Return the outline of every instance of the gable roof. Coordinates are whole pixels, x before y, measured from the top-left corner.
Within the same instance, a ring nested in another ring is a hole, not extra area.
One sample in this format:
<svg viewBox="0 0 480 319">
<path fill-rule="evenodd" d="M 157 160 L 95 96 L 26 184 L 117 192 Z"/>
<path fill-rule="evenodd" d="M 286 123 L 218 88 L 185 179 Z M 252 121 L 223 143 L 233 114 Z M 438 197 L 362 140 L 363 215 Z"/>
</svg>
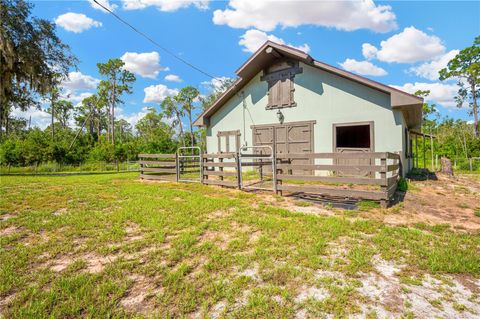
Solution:
<svg viewBox="0 0 480 319">
<path fill-rule="evenodd" d="M 383 84 L 313 59 L 311 56 L 301 50 L 269 41 L 266 41 L 236 72 L 238 78 L 231 87 L 218 97 L 216 101 L 198 117 L 194 124 L 197 126 L 205 126 L 209 124 L 208 119 L 232 97 L 236 94 L 254 77 L 267 66 L 280 58 L 291 58 L 325 71 L 383 92 L 390 95 L 392 108 L 396 108 L 402 111 L 407 122 L 407 126 L 411 128 L 416 128 L 420 127 L 422 120 L 422 110 L 423 98 L 413 95 Z"/>
</svg>

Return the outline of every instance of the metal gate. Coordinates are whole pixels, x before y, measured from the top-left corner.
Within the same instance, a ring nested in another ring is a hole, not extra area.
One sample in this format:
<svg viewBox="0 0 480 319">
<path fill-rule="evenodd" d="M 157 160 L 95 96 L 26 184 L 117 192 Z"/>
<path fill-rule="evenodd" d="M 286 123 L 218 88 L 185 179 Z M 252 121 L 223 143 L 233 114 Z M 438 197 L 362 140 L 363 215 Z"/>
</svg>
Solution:
<svg viewBox="0 0 480 319">
<path fill-rule="evenodd" d="M 177 181 L 184 182 L 202 182 L 202 155 L 200 147 L 179 147 L 177 150 L 177 163 L 176 167 L 177 171 Z M 194 176 L 198 168 L 198 179 Z"/>
<path fill-rule="evenodd" d="M 239 170 L 240 188 L 244 190 L 267 190 L 276 192 L 277 188 L 276 177 L 276 157 L 271 146 L 267 145 L 261 146 L 244 146 L 240 148 L 238 156 L 239 156 Z M 259 178 L 244 178 L 244 172 L 247 177 L 252 173 L 258 173 Z M 272 187 L 264 187 L 264 182 L 272 181 Z M 266 149 L 270 151 L 267 153 L 263 153 L 260 149 Z M 269 171 L 266 171 L 262 168 L 265 166 L 270 167 Z M 246 163 L 242 161 L 246 159 L 251 160 Z M 244 169 L 247 167 L 253 168 L 253 170 Z M 254 172 L 256 168 L 259 172 Z"/>
</svg>

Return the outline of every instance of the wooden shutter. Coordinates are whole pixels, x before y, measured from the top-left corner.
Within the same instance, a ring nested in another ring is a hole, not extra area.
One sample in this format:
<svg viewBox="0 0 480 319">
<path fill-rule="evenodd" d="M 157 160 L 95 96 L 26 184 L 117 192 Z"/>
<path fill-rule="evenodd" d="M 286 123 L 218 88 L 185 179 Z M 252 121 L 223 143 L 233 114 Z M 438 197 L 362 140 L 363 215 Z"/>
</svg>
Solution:
<svg viewBox="0 0 480 319">
<path fill-rule="evenodd" d="M 293 80 L 288 77 L 284 77 L 275 80 L 269 81 L 268 98 L 268 103 L 267 108 L 270 109 L 277 108 L 281 108 L 295 106 L 295 103 L 293 97 Z"/>
</svg>

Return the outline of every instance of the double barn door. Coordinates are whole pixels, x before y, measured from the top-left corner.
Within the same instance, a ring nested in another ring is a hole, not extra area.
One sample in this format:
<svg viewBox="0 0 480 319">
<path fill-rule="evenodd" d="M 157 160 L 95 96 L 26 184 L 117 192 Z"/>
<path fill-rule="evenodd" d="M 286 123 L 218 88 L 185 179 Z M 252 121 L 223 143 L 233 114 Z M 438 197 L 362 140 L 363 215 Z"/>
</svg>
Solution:
<svg viewBox="0 0 480 319">
<path fill-rule="evenodd" d="M 312 153 L 314 150 L 314 127 L 315 121 L 309 121 L 307 122 L 297 122 L 280 124 L 276 124 L 252 126 L 253 140 L 253 146 L 270 146 L 278 154 L 301 153 Z M 312 160 L 308 158 L 291 159 L 291 164 L 312 164 Z M 301 171 L 293 171 L 292 174 L 308 174 L 307 171 L 299 170 Z M 267 148 L 256 151 L 266 153 L 270 151 Z"/>
</svg>

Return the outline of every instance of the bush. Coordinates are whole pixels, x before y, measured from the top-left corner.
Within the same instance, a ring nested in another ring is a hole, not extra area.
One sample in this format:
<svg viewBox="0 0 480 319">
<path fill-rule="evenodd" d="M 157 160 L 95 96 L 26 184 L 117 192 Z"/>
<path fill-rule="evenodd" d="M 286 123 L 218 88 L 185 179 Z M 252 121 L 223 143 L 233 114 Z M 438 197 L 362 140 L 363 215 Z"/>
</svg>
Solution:
<svg viewBox="0 0 480 319">
<path fill-rule="evenodd" d="M 406 192 L 408 189 L 408 183 L 406 179 L 402 177 L 401 177 L 399 181 L 397 186 L 397 190 L 404 192 Z"/>
</svg>

